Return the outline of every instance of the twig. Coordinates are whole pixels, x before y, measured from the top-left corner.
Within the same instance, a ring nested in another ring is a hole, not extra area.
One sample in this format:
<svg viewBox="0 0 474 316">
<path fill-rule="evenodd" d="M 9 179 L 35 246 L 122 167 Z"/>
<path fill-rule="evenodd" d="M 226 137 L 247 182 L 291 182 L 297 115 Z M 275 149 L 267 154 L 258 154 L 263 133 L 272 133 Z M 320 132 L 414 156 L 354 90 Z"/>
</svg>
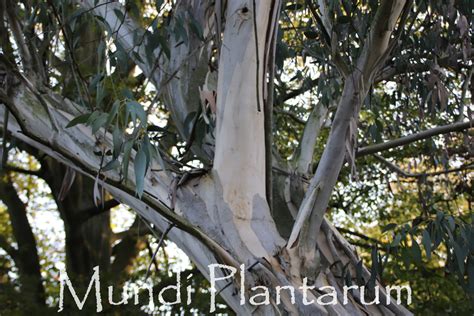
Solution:
<svg viewBox="0 0 474 316">
<path fill-rule="evenodd" d="M 155 259 L 157 253 L 161 247 L 163 243 L 166 236 L 169 232 L 175 225 L 174 223 L 170 223 L 167 228 L 163 233 L 159 241 L 155 251 L 152 256 L 151 261 L 148 267 L 147 271 L 145 275 L 145 283 L 148 278 L 151 267 L 152 264 Z"/>
</svg>

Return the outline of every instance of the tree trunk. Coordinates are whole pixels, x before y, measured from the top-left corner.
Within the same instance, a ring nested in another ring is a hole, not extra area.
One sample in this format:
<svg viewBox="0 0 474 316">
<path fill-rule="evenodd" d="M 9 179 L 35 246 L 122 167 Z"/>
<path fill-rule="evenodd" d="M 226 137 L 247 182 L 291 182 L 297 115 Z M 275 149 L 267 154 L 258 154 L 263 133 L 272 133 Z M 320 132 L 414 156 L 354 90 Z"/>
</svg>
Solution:
<svg viewBox="0 0 474 316">
<path fill-rule="evenodd" d="M 8 175 L 2 172 L 0 175 L 0 193 L 1 199 L 7 207 L 13 232 L 17 245 L 16 254 L 13 259 L 19 270 L 19 278 L 21 286 L 21 292 L 24 299 L 30 303 L 24 306 L 45 306 L 45 293 L 42 281 L 39 256 L 37 251 L 36 242 L 32 229 L 28 221 L 26 207 L 19 197 Z"/>
<path fill-rule="evenodd" d="M 81 174 L 76 174 L 68 193 L 64 196 L 59 196 L 63 183 L 64 179 L 68 173 L 71 174 L 67 167 L 52 159 L 48 158 L 43 161 L 42 166 L 42 171 L 45 180 L 50 187 L 61 217 L 64 223 L 66 239 L 65 243 L 66 255 L 66 268 L 71 277 L 80 279 L 83 278 L 84 282 L 88 282 L 91 272 L 95 266 L 99 266 L 104 273 L 108 273 L 110 263 L 111 249 L 110 209 L 102 209 L 95 205 L 93 196 L 94 180 Z"/>
</svg>

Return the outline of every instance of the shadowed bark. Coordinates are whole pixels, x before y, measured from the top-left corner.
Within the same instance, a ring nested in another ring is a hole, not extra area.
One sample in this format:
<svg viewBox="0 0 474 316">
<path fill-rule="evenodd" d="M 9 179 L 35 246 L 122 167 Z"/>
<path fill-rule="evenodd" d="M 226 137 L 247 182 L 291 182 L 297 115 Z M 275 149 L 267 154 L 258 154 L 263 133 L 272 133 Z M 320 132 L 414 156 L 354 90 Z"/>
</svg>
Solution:
<svg viewBox="0 0 474 316">
<path fill-rule="evenodd" d="M 17 192 L 12 183 L 9 175 L 1 171 L 0 176 L 0 198 L 7 207 L 13 233 L 17 246 L 13 259 L 19 270 L 19 277 L 21 288 L 21 292 L 24 299 L 30 302 L 29 306 L 45 306 L 45 291 L 42 283 L 41 270 L 36 241 L 30 224 L 27 217 L 27 211 L 25 205 L 18 196 Z"/>
</svg>

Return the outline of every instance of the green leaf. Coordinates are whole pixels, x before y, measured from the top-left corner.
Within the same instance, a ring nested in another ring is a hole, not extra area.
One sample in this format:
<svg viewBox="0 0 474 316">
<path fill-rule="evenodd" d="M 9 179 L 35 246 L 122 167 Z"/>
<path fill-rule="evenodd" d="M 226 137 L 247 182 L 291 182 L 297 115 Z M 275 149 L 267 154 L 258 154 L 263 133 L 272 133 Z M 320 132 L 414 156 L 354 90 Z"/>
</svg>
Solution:
<svg viewBox="0 0 474 316">
<path fill-rule="evenodd" d="M 102 112 L 97 111 L 93 111 L 95 112 L 92 112 L 87 121 L 86 125 L 90 125 L 98 118 L 101 113 Z"/>
<path fill-rule="evenodd" d="M 428 260 L 432 259 L 431 258 L 431 240 L 429 232 L 425 229 L 423 232 L 422 241 L 422 243 L 425 249 Z"/>
<path fill-rule="evenodd" d="M 120 106 L 120 102 L 121 101 L 118 100 L 114 101 L 113 105 L 108 115 L 108 118 L 106 124 L 105 123 L 105 128 L 106 128 L 111 124 L 113 120 L 116 116 L 118 112 Z"/>
<path fill-rule="evenodd" d="M 122 171 L 124 180 L 127 181 L 128 179 L 128 170 L 131 152 L 131 151 L 133 147 L 133 141 L 131 140 L 129 140 L 125 143 L 124 148 L 124 154 L 122 164 Z"/>
<path fill-rule="evenodd" d="M 364 283 L 363 276 L 363 262 L 361 259 L 356 265 L 356 273 L 357 283 L 358 285 L 362 285 Z"/>
<path fill-rule="evenodd" d="M 91 113 L 86 114 L 80 115 L 75 118 L 69 122 L 66 126 L 66 128 L 69 128 L 79 124 L 83 124 L 87 123 L 91 115 Z"/>
<path fill-rule="evenodd" d="M 98 46 L 97 50 L 98 58 L 99 56 L 98 64 L 101 65 L 103 60 L 106 48 L 106 46 L 105 41 L 101 40 Z"/>
<path fill-rule="evenodd" d="M 175 36 L 175 40 L 179 42 L 181 39 L 186 45 L 188 42 L 188 37 L 186 29 L 184 27 L 184 22 L 182 17 L 180 16 L 175 16 L 175 22 L 173 32 Z"/>
<path fill-rule="evenodd" d="M 391 244 L 391 247 L 398 247 L 402 238 L 401 234 L 397 233 L 394 239 Z"/>
<path fill-rule="evenodd" d="M 98 84 L 104 77 L 101 73 L 94 75 L 94 76 L 90 83 L 88 88 L 90 92 L 92 92 L 96 89 Z"/>
<path fill-rule="evenodd" d="M 137 61 L 141 63 L 145 63 L 144 62 L 142 58 L 138 52 L 134 51 L 132 53 L 133 56 L 136 60 Z"/>
<path fill-rule="evenodd" d="M 204 41 L 203 32 L 201 25 L 198 22 L 195 18 L 190 12 L 189 14 L 190 18 L 189 22 L 189 26 L 191 30 L 201 41 Z"/>
<path fill-rule="evenodd" d="M 145 126 L 147 121 L 147 115 L 141 104 L 135 101 L 128 101 L 127 104 L 127 108 L 128 114 L 129 112 L 134 123 L 134 125 L 137 118 L 140 120 L 140 124 L 141 126 Z"/>
<path fill-rule="evenodd" d="M 444 217 L 444 213 L 440 211 L 437 211 L 436 218 L 435 222 L 436 222 L 437 225 L 439 225 Z"/>
<path fill-rule="evenodd" d="M 163 36 L 159 36 L 158 39 L 160 46 L 165 54 L 168 60 L 169 58 L 170 60 L 170 49 L 167 42 Z"/>
<path fill-rule="evenodd" d="M 119 168 L 120 167 L 120 163 L 117 159 L 113 159 L 102 168 L 102 171 L 107 171 Z"/>
<path fill-rule="evenodd" d="M 91 123 L 92 127 L 92 133 L 94 134 L 98 132 L 101 127 L 105 127 L 105 125 L 108 119 L 108 114 L 106 113 L 100 113 L 100 115 Z"/>
<path fill-rule="evenodd" d="M 456 258 L 456 262 L 457 261 L 460 274 L 463 275 L 464 273 L 464 266 L 465 252 L 459 245 L 459 244 L 454 241 L 453 242 L 453 247 Z"/>
<path fill-rule="evenodd" d="M 116 126 L 112 134 L 113 138 L 113 157 L 116 158 L 120 155 L 120 153 L 123 141 L 122 133 L 118 127 L 119 126 Z"/>
<path fill-rule="evenodd" d="M 386 225 L 382 228 L 382 233 L 386 232 L 390 230 L 392 230 L 397 227 L 397 224 L 393 223 L 390 223 Z"/>
<path fill-rule="evenodd" d="M 446 219 L 448 224 L 448 228 L 449 228 L 451 232 L 453 232 L 455 228 L 455 221 L 453 217 L 454 216 L 447 216 Z"/>
<path fill-rule="evenodd" d="M 189 135 L 191 134 L 195 119 L 196 119 L 197 113 L 196 111 L 191 111 L 193 112 L 189 112 L 185 119 L 183 124 L 186 130 L 186 134 Z"/>
<path fill-rule="evenodd" d="M 412 240 L 411 253 L 415 262 L 418 264 L 421 264 L 422 260 L 421 259 L 421 250 L 415 238 L 412 237 Z"/>
<path fill-rule="evenodd" d="M 135 172 L 136 188 L 135 190 L 137 195 L 141 198 L 142 195 L 144 190 L 144 181 L 147 168 L 147 159 L 145 151 L 143 147 L 144 146 L 141 146 L 135 158 L 134 165 Z"/>
<path fill-rule="evenodd" d="M 147 162 L 150 162 L 151 160 L 151 152 L 152 146 L 149 140 L 149 139 L 148 135 L 145 134 L 144 138 L 143 136 L 142 146 L 144 153 L 145 151 Z"/>
<path fill-rule="evenodd" d="M 374 247 L 376 246 L 372 247 L 371 256 L 372 265 L 371 266 L 371 272 L 368 284 L 368 289 L 373 289 L 373 286 L 375 286 L 375 282 L 378 275 L 379 275 L 380 269 L 380 265 L 378 259 L 378 251 L 376 247 Z"/>
<path fill-rule="evenodd" d="M 467 268 L 468 284 L 468 289 L 469 293 L 474 294 L 474 260 L 470 260 L 469 259 Z"/>
<path fill-rule="evenodd" d="M 124 21 L 125 17 L 125 16 L 121 10 L 117 8 L 114 8 L 114 11 L 118 19 L 122 22 Z"/>
</svg>

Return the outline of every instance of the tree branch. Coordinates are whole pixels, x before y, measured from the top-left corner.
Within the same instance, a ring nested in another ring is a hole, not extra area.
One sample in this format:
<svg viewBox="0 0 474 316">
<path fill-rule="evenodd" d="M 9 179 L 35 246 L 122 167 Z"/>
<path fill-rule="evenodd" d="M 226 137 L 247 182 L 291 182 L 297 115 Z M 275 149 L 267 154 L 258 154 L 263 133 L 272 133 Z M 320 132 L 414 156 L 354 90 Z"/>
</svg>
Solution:
<svg viewBox="0 0 474 316">
<path fill-rule="evenodd" d="M 296 122 L 297 123 L 304 125 L 306 124 L 306 121 L 305 121 L 297 116 L 296 114 L 290 111 L 283 110 L 279 109 L 274 109 L 274 112 L 277 113 L 281 114 L 286 115 Z"/>
<path fill-rule="evenodd" d="M 361 233 L 354 231 L 348 229 L 343 227 L 336 227 L 338 226 L 334 227 L 339 231 L 347 234 L 352 235 L 375 244 L 382 244 L 380 241 L 374 238 L 372 238 Z"/>
<path fill-rule="evenodd" d="M 377 75 L 374 82 L 379 82 L 387 80 L 393 80 L 395 76 L 411 73 L 419 73 L 426 72 L 434 67 L 434 62 L 430 61 L 417 63 L 411 63 L 407 61 L 404 61 L 397 64 L 388 66 L 382 69 Z M 457 72 L 461 71 L 463 67 L 462 65 L 456 62 L 464 57 L 461 53 L 450 56 L 442 58 L 437 60 L 437 65 L 446 68 L 450 68 Z M 471 59 L 474 57 L 474 50 L 471 49 L 468 58 Z"/>
<path fill-rule="evenodd" d="M 297 245 L 303 263 L 302 274 L 310 278 L 314 278 L 318 264 L 317 264 L 316 252 L 320 228 L 334 187 L 343 164 L 346 152 L 351 152 L 351 137 L 355 137 L 357 120 L 360 108 L 374 77 L 385 58 L 389 55 L 389 51 L 393 48 L 389 43 L 397 22 L 406 4 L 405 0 L 394 1 L 384 0 L 380 4 L 358 60 L 355 69 L 346 79 L 343 92 L 337 108 L 328 140 L 317 169 L 308 189 L 302 202 L 287 245 L 288 250 Z"/>
<path fill-rule="evenodd" d="M 36 95 L 22 81 L 10 98 L 0 89 L 0 102 L 5 103 L 14 117 L 9 125 L 8 129 L 13 137 L 43 152 L 58 161 L 91 178 L 95 179 L 100 165 L 100 158 L 93 153 L 99 141 L 101 146 L 112 148 L 112 141 L 111 136 L 107 135 L 99 140 L 94 137 L 89 130 L 83 126 L 64 127 L 75 117 L 69 113 L 76 113 L 76 105 L 67 99 L 61 98 L 50 91 L 46 92 L 48 96 L 46 100 L 49 109 L 58 123 L 60 133 L 51 134 L 51 127 L 48 123 L 47 114 L 35 96 Z M 170 209 L 169 189 L 171 181 L 166 172 L 148 172 L 144 180 L 145 184 L 145 192 L 140 201 L 135 195 L 134 167 L 130 166 L 129 173 L 130 177 L 127 183 L 122 182 L 120 174 L 117 170 L 108 171 L 105 178 L 99 179 L 101 185 L 119 201 L 127 204 L 149 221 L 164 230 L 167 222 L 172 221 L 179 229 L 170 231 L 170 239 L 188 254 L 193 261 L 207 263 L 214 260 L 214 253 L 225 264 L 238 267 L 238 263 L 223 246 L 207 235 L 204 229 L 209 227 L 207 218 L 199 217 L 186 218 L 194 211 L 203 213 L 199 206 L 178 201 L 174 210 Z M 4 115 L 4 109 L 0 106 L 0 124 Z M 180 187 L 181 194 L 188 192 L 185 187 Z M 204 263 L 199 269 L 207 269 Z M 131 156 L 133 161 L 135 152 Z M 231 295 L 227 292 L 223 295 Z"/>
<path fill-rule="evenodd" d="M 81 211 L 82 215 L 82 217 L 81 221 L 86 221 L 92 218 L 101 214 L 109 211 L 113 208 L 121 204 L 120 202 L 113 198 L 101 204 L 99 204 L 99 207 L 94 207 L 84 210 Z"/>
<path fill-rule="evenodd" d="M 470 128 L 474 127 L 474 122 L 467 121 L 469 122 L 458 122 L 451 124 L 437 127 L 414 134 L 403 137 L 393 140 L 382 143 L 367 146 L 362 148 L 357 151 L 356 156 L 359 157 L 380 152 L 394 148 L 407 145 L 414 142 L 432 137 L 437 135 L 463 131 Z"/>
<path fill-rule="evenodd" d="M 306 123 L 301 141 L 299 145 L 297 154 L 295 156 L 297 166 L 296 170 L 302 174 L 308 174 L 313 158 L 314 151 L 318 137 L 328 114 L 328 109 L 321 103 L 317 103 L 314 107 Z"/>
<path fill-rule="evenodd" d="M 20 198 L 9 177 L 0 173 L 0 197 L 7 207 L 11 225 L 14 237 L 18 245 L 18 250 L 16 251 L 15 262 L 20 272 L 20 278 L 22 286 L 22 291 L 34 300 L 38 304 L 45 305 L 45 297 L 44 288 L 42 284 L 41 270 L 36 241 L 32 229 L 28 220 L 26 208 Z"/>
<path fill-rule="evenodd" d="M 17 15 L 15 11 L 16 6 L 14 1 L 6 1 L 6 6 L 5 4 L 6 12 L 8 17 L 10 28 L 19 51 L 25 71 L 30 74 L 33 69 L 33 64 L 32 57 L 24 39 L 22 29 L 20 24 L 17 19 Z"/>
<path fill-rule="evenodd" d="M 468 165 L 457 168 L 438 171 L 421 173 L 410 173 L 405 171 L 393 163 L 387 160 L 381 156 L 377 154 L 373 154 L 375 158 L 380 161 L 384 164 L 391 170 L 397 173 L 401 176 L 407 178 L 421 178 L 430 176 L 434 176 L 467 170 L 473 169 L 474 168 L 474 164 L 468 164 Z"/>
<path fill-rule="evenodd" d="M 294 98 L 312 89 L 316 86 L 317 86 L 319 82 L 319 78 L 316 78 L 307 83 L 304 83 L 298 88 L 285 93 L 286 94 L 279 95 L 276 101 L 276 104 L 279 105 L 283 104 L 286 101 Z"/>
<path fill-rule="evenodd" d="M 209 41 L 203 41 L 191 30 L 187 30 L 188 39 L 186 45 L 174 36 L 170 37 L 169 42 L 165 44 L 170 52 L 168 59 L 161 44 L 153 50 L 153 56 L 147 56 L 147 47 L 152 46 L 146 31 L 127 14 L 124 6 L 118 2 L 86 0 L 75 0 L 79 5 L 102 19 L 110 29 L 115 42 L 122 47 L 128 55 L 150 80 L 156 88 L 158 96 L 163 96 L 165 104 L 169 110 L 174 123 L 182 139 L 188 140 L 190 132 L 188 126 L 183 125 L 190 112 L 196 111 L 200 103 L 195 100 L 200 100 L 199 87 L 203 86 L 208 69 L 209 57 L 205 46 L 210 45 Z M 174 6 L 172 16 L 186 16 L 193 15 L 193 19 L 201 25 L 205 25 L 208 3 L 204 1 L 180 1 Z M 209 159 L 208 155 L 194 145 L 191 149 L 200 157 Z M 142 40 L 136 44 L 135 34 L 142 36 Z M 170 19 L 171 28 L 177 23 L 174 19 Z M 186 24 L 185 28 L 190 28 Z"/>
<path fill-rule="evenodd" d="M 42 177 L 42 171 L 40 170 L 31 170 L 23 169 L 23 168 L 10 165 L 5 165 L 7 166 L 3 166 L 3 168 L 5 171 L 9 171 L 23 174 L 28 175 L 39 177 Z"/>
</svg>

